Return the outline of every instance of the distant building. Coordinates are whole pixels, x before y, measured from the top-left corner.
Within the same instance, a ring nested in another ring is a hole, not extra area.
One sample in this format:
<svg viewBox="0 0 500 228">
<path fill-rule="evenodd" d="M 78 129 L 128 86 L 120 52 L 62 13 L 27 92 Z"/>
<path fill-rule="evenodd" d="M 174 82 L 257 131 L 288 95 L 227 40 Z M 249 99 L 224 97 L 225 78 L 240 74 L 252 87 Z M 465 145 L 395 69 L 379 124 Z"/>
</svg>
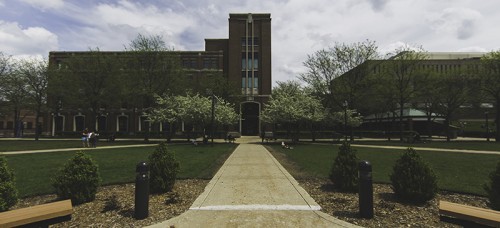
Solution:
<svg viewBox="0 0 500 228">
<path fill-rule="evenodd" d="M 424 59 L 418 61 L 415 65 L 416 69 L 422 70 L 441 75 L 462 70 L 465 72 L 479 72 L 481 57 L 487 53 L 480 52 L 429 52 Z M 445 128 L 443 125 L 444 119 L 440 116 L 433 113 L 431 121 L 427 121 L 427 116 L 424 111 L 425 109 L 424 105 L 415 100 L 412 104 L 405 104 L 405 108 L 403 114 L 403 126 L 406 131 L 415 131 L 425 135 L 429 128 L 433 129 L 433 134 L 444 134 Z M 470 104 L 466 104 L 455 114 L 455 118 L 461 121 L 454 124 L 457 126 L 452 126 L 452 130 L 454 135 L 463 133 L 464 128 L 463 123 L 471 125 L 478 125 L 485 122 L 484 113 L 489 111 L 493 117 L 491 105 L 485 104 L 480 104 L 479 107 L 474 107 Z M 361 128 L 370 130 L 391 131 L 399 131 L 399 110 L 386 110 L 389 112 L 381 113 L 371 113 L 365 114 L 364 121 Z M 368 73 L 373 75 L 384 74 L 388 63 L 401 55 L 406 54 L 403 52 L 386 60 L 370 60 L 357 67 L 364 67 L 368 66 Z M 349 72 L 342 76 L 340 77 L 348 76 Z M 474 136 L 478 136 L 476 131 Z"/>
<path fill-rule="evenodd" d="M 258 135 L 261 130 L 260 114 L 264 103 L 268 100 L 271 93 L 271 19 L 270 14 L 229 14 L 229 39 L 205 39 L 205 51 L 183 51 L 177 52 L 181 63 L 187 75 L 196 84 L 198 79 L 208 72 L 220 71 L 228 81 L 237 86 L 241 90 L 240 103 L 236 105 L 240 115 L 240 120 L 236 130 L 243 135 Z M 96 120 L 95 126 L 89 126 L 92 124 L 89 117 L 89 112 L 79 109 L 66 109 L 62 103 L 58 108 L 47 115 L 44 127 L 44 132 L 51 136 L 81 132 L 84 128 L 94 129 L 103 132 L 117 132 L 122 134 L 131 135 L 142 132 L 148 124 L 147 119 L 136 110 L 128 108 L 117 110 L 100 110 Z M 58 64 L 62 62 L 69 56 L 77 54 L 85 54 L 85 52 L 64 52 L 58 51 L 49 53 L 49 64 Z M 167 127 L 161 124 L 152 125 L 152 131 L 160 132 L 165 131 Z M 120 55 L 125 52 L 104 52 L 110 55 Z"/>
</svg>

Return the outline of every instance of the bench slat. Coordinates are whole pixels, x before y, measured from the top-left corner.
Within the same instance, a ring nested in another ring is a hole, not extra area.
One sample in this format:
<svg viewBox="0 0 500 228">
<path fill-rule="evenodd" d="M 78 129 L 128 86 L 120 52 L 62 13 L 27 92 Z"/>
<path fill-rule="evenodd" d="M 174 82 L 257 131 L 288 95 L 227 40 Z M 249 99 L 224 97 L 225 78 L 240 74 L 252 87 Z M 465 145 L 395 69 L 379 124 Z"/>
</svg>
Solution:
<svg viewBox="0 0 500 228">
<path fill-rule="evenodd" d="M 60 201 L 46 204 L 38 205 L 32 207 L 22 208 L 10 211 L 0 213 L 0 227 L 10 227 L 23 225 L 46 220 L 59 217 L 67 216 L 72 214 L 72 207 L 71 200 L 63 200 L 65 201 Z"/>
<path fill-rule="evenodd" d="M 445 201 L 439 201 L 439 213 L 443 215 L 449 216 L 465 220 L 471 221 L 482 224 L 496 227 L 500 227 L 500 211 L 496 211 L 482 208 L 465 205 L 453 203 Z"/>
</svg>

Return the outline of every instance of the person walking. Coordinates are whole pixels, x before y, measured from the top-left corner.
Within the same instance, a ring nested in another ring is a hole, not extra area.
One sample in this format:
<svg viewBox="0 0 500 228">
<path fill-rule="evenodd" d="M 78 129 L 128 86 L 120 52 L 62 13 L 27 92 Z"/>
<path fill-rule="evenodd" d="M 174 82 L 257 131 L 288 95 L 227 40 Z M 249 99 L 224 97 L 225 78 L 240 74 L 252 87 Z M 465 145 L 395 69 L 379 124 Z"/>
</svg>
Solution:
<svg viewBox="0 0 500 228">
<path fill-rule="evenodd" d="M 85 128 L 82 133 L 82 139 L 81 137 L 82 141 L 83 147 L 87 147 L 89 146 L 88 142 L 88 138 L 89 134 L 88 128 Z"/>
</svg>

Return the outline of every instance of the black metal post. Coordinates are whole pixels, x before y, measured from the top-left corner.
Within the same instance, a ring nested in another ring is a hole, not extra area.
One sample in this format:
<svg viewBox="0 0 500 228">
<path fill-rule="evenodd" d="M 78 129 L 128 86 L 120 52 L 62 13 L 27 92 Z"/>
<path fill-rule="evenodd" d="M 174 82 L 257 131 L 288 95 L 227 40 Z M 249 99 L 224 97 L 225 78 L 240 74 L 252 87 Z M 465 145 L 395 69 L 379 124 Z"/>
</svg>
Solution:
<svg viewBox="0 0 500 228">
<path fill-rule="evenodd" d="M 139 220 L 144 219 L 148 217 L 149 201 L 149 170 L 148 166 L 146 162 L 141 162 L 137 164 L 136 169 L 137 175 L 136 173 L 135 194 L 135 204 L 134 213 L 135 211 L 134 217 Z"/>
<path fill-rule="evenodd" d="M 489 112 L 485 112 L 485 123 L 486 133 L 487 141 L 490 141 L 489 132 L 488 116 Z"/>
<path fill-rule="evenodd" d="M 373 195 L 372 172 L 372 167 L 369 161 L 361 161 L 359 164 L 359 170 L 358 174 L 359 180 L 359 213 L 362 218 L 366 218 L 370 219 L 373 218 Z"/>
</svg>

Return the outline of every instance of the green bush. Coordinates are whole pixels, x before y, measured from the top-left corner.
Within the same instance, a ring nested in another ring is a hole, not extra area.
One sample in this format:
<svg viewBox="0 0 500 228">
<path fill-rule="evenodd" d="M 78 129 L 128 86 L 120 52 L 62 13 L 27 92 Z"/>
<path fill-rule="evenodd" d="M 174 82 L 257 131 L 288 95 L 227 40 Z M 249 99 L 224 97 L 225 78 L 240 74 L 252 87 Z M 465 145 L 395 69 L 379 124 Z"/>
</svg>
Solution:
<svg viewBox="0 0 500 228">
<path fill-rule="evenodd" d="M 341 191 L 346 191 L 353 192 L 357 191 L 358 181 L 358 159 L 356 155 L 355 150 L 353 150 L 348 142 L 344 141 L 339 149 L 339 153 L 335 159 L 329 176 L 335 188 Z"/>
<path fill-rule="evenodd" d="M 173 189 L 176 179 L 176 177 L 180 169 L 179 163 L 175 157 L 175 153 L 167 150 L 167 145 L 165 142 L 161 142 L 155 150 L 149 157 L 150 179 L 150 186 L 151 192 L 156 193 L 162 193 L 171 191 Z"/>
<path fill-rule="evenodd" d="M 413 148 L 408 148 L 404 154 L 397 160 L 393 168 L 393 171 L 390 177 L 392 188 L 398 198 L 413 203 L 418 203 L 416 204 L 424 203 L 434 198 L 437 191 L 437 183 L 436 176 L 433 171 L 421 158 Z"/>
<path fill-rule="evenodd" d="M 489 178 L 490 176 L 490 182 L 487 184 L 485 184 L 484 189 L 486 190 L 491 208 L 495 210 L 500 210 L 500 161 L 497 165 L 496 170 L 490 173 Z"/>
<path fill-rule="evenodd" d="M 17 203 L 18 197 L 18 193 L 14 183 L 14 173 L 8 168 L 6 158 L 0 155 L 0 212 L 6 211 Z"/>
<path fill-rule="evenodd" d="M 73 204 L 81 204 L 87 202 L 93 201 L 94 199 L 101 181 L 97 165 L 90 156 L 81 151 L 76 153 L 76 155 L 68 161 L 62 169 L 58 173 L 53 181 L 53 185 L 56 190 L 57 195 L 61 198 L 66 199 L 70 198 Z"/>
</svg>

